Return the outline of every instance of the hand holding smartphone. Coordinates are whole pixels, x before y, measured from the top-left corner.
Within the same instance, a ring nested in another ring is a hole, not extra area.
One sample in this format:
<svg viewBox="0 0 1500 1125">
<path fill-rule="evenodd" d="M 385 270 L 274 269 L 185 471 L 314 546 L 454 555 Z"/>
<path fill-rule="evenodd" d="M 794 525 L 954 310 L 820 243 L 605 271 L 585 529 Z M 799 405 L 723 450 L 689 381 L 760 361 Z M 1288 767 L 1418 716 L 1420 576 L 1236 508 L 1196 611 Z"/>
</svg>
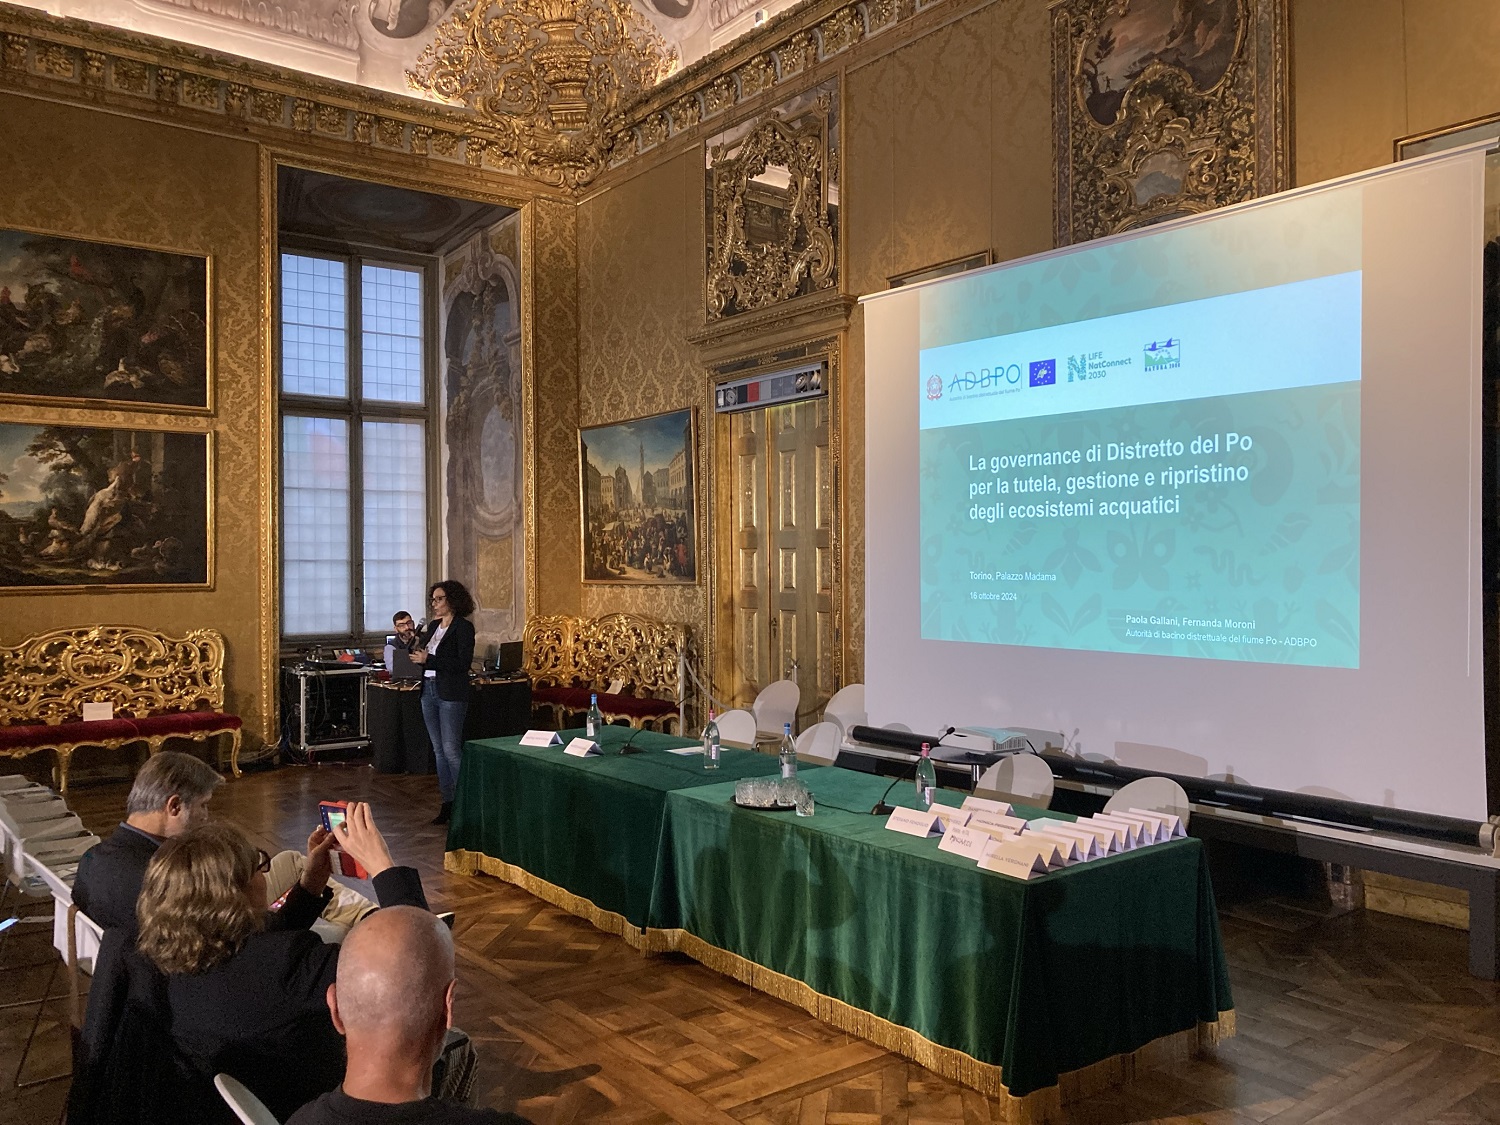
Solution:
<svg viewBox="0 0 1500 1125">
<path fill-rule="evenodd" d="M 320 801 L 319 806 L 319 813 L 322 824 L 325 829 L 336 836 L 335 828 L 346 820 L 348 803 L 343 801 Z M 353 857 L 340 850 L 337 851 L 340 873 L 348 877 L 366 879 L 369 875 L 365 868 Z"/>
</svg>

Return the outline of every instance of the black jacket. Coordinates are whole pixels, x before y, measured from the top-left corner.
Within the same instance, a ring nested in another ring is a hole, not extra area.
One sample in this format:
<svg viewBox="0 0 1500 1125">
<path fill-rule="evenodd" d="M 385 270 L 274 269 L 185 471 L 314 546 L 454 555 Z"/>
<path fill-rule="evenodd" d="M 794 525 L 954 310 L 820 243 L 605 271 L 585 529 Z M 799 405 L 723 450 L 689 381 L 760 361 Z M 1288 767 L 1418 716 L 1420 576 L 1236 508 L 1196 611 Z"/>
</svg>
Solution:
<svg viewBox="0 0 1500 1125">
<path fill-rule="evenodd" d="M 119 930 L 106 933 L 90 994 L 78 1074 L 69 1102 L 69 1125 L 91 1125 L 95 1122 L 233 1123 L 235 1119 L 212 1087 L 213 1075 L 223 1071 L 243 1082 L 281 1120 L 342 1081 L 345 1050 L 326 1007 L 326 990 L 335 980 L 339 946 L 326 944 L 308 930 L 330 895 L 312 896 L 295 886 L 280 911 L 230 959 L 201 973 L 163 975 L 132 947 L 123 946 Z M 379 904 L 428 907 L 416 870 L 394 866 L 373 880 Z"/>
<path fill-rule="evenodd" d="M 468 619 L 455 616 L 436 651 L 428 655 L 423 669 L 437 671 L 436 682 L 438 694 L 443 701 L 467 702 L 470 697 L 469 675 L 475 644 L 475 628 Z M 420 640 L 424 648 L 438 627 L 438 620 L 430 621 Z"/>
<path fill-rule="evenodd" d="M 92 920 L 106 930 L 119 929 L 125 931 L 127 944 L 134 945 L 137 929 L 136 907 L 147 866 L 162 842 L 122 822 L 111 835 L 88 850 L 81 859 L 73 887 L 73 902 Z"/>
<path fill-rule="evenodd" d="M 306 1106 L 293 1116 L 287 1125 L 530 1125 L 528 1120 L 516 1114 L 489 1109 L 472 1108 L 430 1097 L 418 1102 L 387 1104 L 364 1101 L 348 1097 L 341 1089 L 335 1089 Z"/>
</svg>

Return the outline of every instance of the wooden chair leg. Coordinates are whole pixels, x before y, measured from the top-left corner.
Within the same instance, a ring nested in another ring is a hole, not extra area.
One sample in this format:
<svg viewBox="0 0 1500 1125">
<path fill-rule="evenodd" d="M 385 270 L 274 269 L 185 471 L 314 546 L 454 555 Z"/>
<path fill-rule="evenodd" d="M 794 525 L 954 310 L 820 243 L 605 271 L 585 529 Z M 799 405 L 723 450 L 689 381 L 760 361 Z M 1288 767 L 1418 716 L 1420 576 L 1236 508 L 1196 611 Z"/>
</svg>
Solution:
<svg viewBox="0 0 1500 1125">
<path fill-rule="evenodd" d="M 230 732 L 230 768 L 233 777 L 237 779 L 242 777 L 242 772 L 239 765 L 239 758 L 242 742 L 242 729 L 235 729 Z"/>
</svg>

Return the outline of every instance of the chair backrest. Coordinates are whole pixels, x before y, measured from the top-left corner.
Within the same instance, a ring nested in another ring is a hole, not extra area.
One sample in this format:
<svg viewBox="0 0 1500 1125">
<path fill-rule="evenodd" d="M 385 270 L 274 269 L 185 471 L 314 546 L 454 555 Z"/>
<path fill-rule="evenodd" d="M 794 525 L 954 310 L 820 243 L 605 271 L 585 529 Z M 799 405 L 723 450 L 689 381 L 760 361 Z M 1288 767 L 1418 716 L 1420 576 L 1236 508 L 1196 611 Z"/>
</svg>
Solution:
<svg viewBox="0 0 1500 1125">
<path fill-rule="evenodd" d="M 759 731 L 781 735 L 785 724 L 791 723 L 795 731 L 797 709 L 800 698 L 800 689 L 794 681 L 783 679 L 764 687 L 751 706 Z"/>
<path fill-rule="evenodd" d="M 753 748 L 756 742 L 757 729 L 755 716 L 745 709 L 732 709 L 716 717 L 716 723 L 719 729 L 721 741 L 735 743 Z"/>
<path fill-rule="evenodd" d="M 1130 782 L 1110 797 L 1105 806 L 1105 812 L 1124 811 L 1132 808 L 1178 815 L 1186 829 L 1190 815 L 1189 798 L 1180 783 L 1164 777 L 1146 777 Z"/>
<path fill-rule="evenodd" d="M 898 722 L 883 724 L 882 729 L 910 733 L 912 732 L 912 728 L 906 724 Z"/>
<path fill-rule="evenodd" d="M 218 1073 L 214 1079 L 214 1085 L 225 1102 L 244 1125 L 280 1125 L 277 1119 L 257 1097 L 241 1083 L 226 1073 Z"/>
<path fill-rule="evenodd" d="M 1040 756 L 1029 753 L 1013 753 L 1005 756 L 982 775 L 976 789 L 995 791 L 1020 803 L 1042 808 L 1048 808 L 1054 792 L 1054 779 L 1051 769 Z"/>
<path fill-rule="evenodd" d="M 867 724 L 868 718 L 865 703 L 865 688 L 863 684 L 848 684 L 833 695 L 825 706 L 823 717 L 824 721 L 833 721 L 838 723 L 846 735 L 854 726 Z"/>
<path fill-rule="evenodd" d="M 830 764 L 834 763 L 838 755 L 843 736 L 843 730 L 838 723 L 831 721 L 824 721 L 811 725 L 796 738 L 796 751 L 798 755 L 816 759 Z"/>
</svg>

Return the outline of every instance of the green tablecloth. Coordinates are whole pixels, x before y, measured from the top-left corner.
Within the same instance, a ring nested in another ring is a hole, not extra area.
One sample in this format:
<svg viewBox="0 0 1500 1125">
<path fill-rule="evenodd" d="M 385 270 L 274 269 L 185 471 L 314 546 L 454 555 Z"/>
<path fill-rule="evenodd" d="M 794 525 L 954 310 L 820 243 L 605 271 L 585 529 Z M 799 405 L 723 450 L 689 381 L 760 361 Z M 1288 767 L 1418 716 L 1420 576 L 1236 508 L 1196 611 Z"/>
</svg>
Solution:
<svg viewBox="0 0 1500 1125">
<path fill-rule="evenodd" d="M 868 815 L 888 781 L 840 769 L 824 769 L 805 777 L 818 802 L 813 818 L 734 808 L 731 784 L 676 791 L 668 797 L 668 860 L 662 867 L 663 896 L 671 898 L 682 929 L 715 946 L 1001 1070 L 1012 1097 L 1056 1084 L 1059 1075 L 1219 1018 L 1232 1004 L 1211 885 L 1200 841 L 1188 839 L 1083 864 L 1027 882 L 983 871 L 973 862 L 938 850 L 938 839 L 922 840 L 884 829 L 884 818 Z M 913 786 L 903 782 L 891 803 L 914 805 Z M 939 799 L 957 805 L 962 795 L 943 791 Z"/>
<path fill-rule="evenodd" d="M 851 1016 L 843 1025 L 988 1092 L 1021 1097 L 1057 1086 L 1058 1076 L 1218 1020 L 1232 1005 L 1211 885 L 1200 841 L 1184 840 L 1086 863 L 1027 882 L 980 870 L 972 861 L 938 851 L 938 843 L 891 832 L 870 812 L 889 779 L 835 768 L 801 767 L 817 803 L 813 818 L 735 808 L 732 780 L 776 773 L 775 757 L 725 749 L 720 771 L 703 771 L 700 757 L 666 753 L 686 740 L 611 726 L 600 737 L 608 750 L 629 741 L 643 753 L 577 759 L 503 738 L 466 744 L 448 841 L 451 867 L 500 873 L 618 933 L 618 919 L 649 933 L 635 938 L 644 948 L 679 948 L 750 980 L 743 966 L 770 971 L 785 997 L 807 1006 L 810 994 L 835 1022 L 852 1012 L 885 1021 L 879 1035 Z M 903 780 L 887 800 L 914 806 L 914 786 Z M 963 795 L 940 790 L 939 800 L 957 805 Z"/>
<path fill-rule="evenodd" d="M 598 737 L 606 755 L 584 758 L 564 756 L 562 747 L 524 748 L 516 738 L 473 741 L 465 744 L 446 849 L 478 853 L 520 868 L 536 878 L 588 900 L 598 909 L 620 915 L 636 928 L 676 923 L 649 916 L 659 861 L 664 854 L 665 795 L 672 790 L 777 773 L 778 760 L 768 755 L 724 748 L 719 771 L 704 771 L 701 757 L 667 753 L 668 748 L 690 745 L 685 739 L 618 726 L 606 726 Z M 642 752 L 623 756 L 612 752 L 628 742 Z M 582 730 L 560 732 L 565 743 Z"/>
</svg>

